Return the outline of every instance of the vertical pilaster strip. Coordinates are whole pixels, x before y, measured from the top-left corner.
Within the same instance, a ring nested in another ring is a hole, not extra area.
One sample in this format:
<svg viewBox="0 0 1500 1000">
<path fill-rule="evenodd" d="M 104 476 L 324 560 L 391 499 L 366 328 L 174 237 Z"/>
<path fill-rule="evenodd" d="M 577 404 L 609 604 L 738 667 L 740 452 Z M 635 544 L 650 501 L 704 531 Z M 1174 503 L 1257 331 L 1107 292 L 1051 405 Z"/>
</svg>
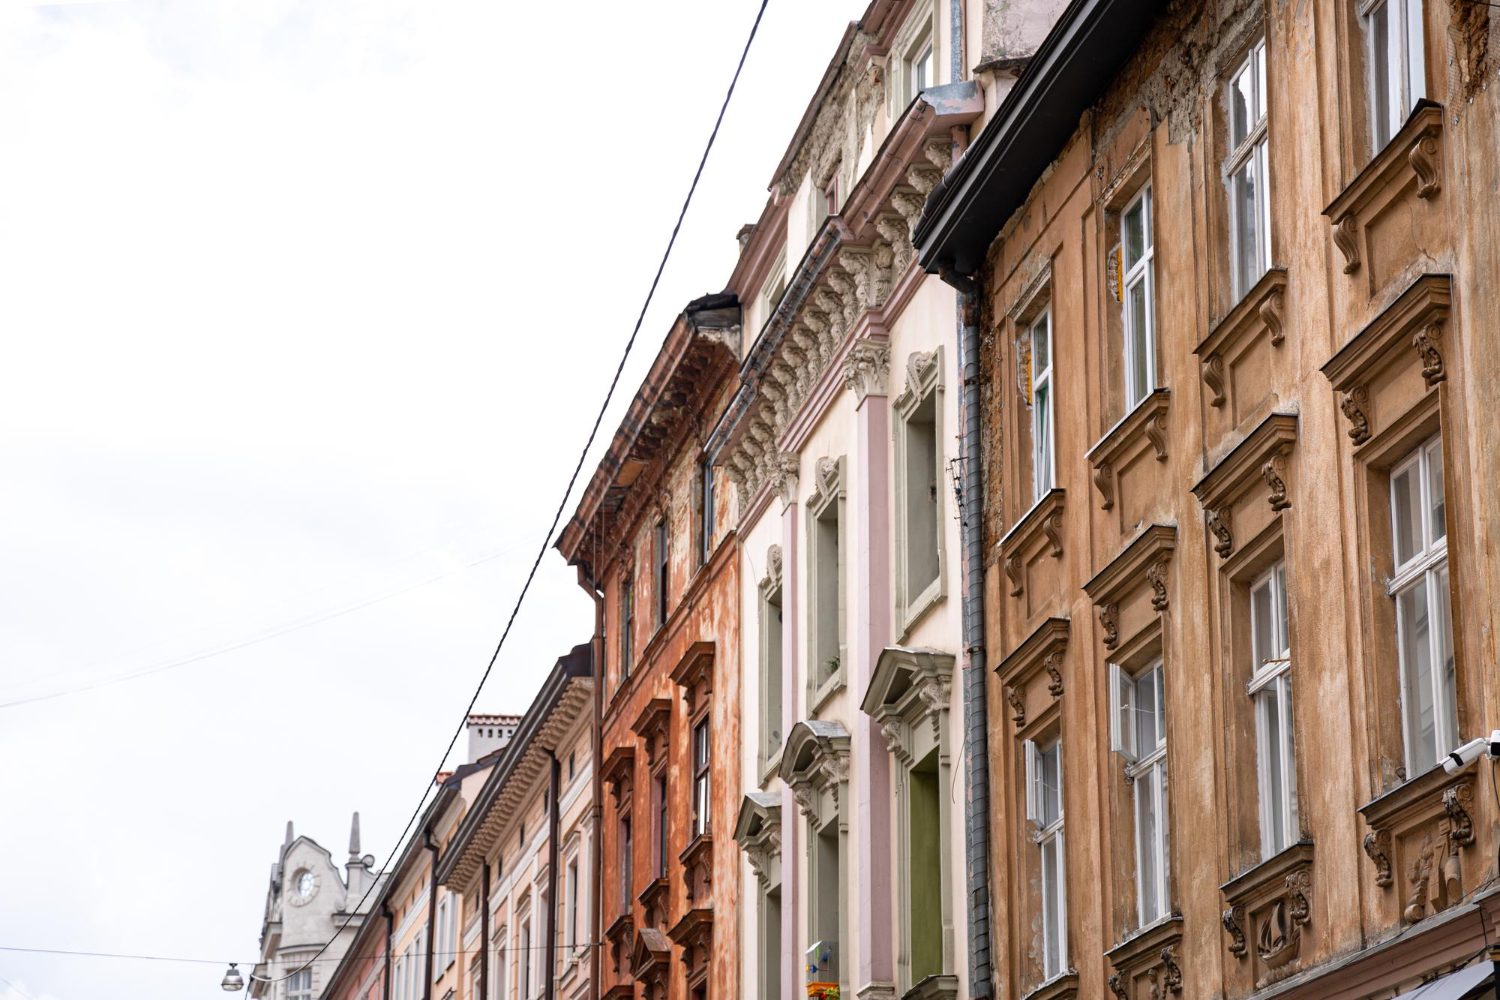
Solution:
<svg viewBox="0 0 1500 1000">
<path fill-rule="evenodd" d="M 802 991 L 802 951 L 806 947 L 798 928 L 803 909 L 799 863 L 804 863 L 800 832 L 805 821 L 788 785 L 783 782 L 781 818 L 782 860 L 783 865 L 781 918 L 782 924 L 781 997 L 792 998 Z M 782 734 L 789 733 L 800 717 L 798 693 L 801 689 L 798 628 L 801 605 L 800 589 L 801 565 L 799 555 L 798 502 L 786 504 L 782 511 L 783 587 L 782 671 Z"/>
</svg>

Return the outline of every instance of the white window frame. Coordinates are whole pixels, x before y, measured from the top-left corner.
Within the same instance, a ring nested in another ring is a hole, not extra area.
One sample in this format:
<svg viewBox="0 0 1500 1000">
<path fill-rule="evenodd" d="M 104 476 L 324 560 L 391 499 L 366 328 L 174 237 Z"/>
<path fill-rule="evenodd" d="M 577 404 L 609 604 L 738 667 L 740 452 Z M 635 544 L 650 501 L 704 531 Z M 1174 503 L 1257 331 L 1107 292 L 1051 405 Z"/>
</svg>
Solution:
<svg viewBox="0 0 1500 1000">
<path fill-rule="evenodd" d="M 1360 13 L 1365 23 L 1373 153 L 1379 153 L 1404 124 L 1418 101 L 1426 96 L 1425 59 L 1422 0 L 1362 0 Z"/>
<path fill-rule="evenodd" d="M 572 958 L 572 952 L 577 948 L 578 940 L 576 921 L 581 900 L 580 869 L 580 859 L 576 848 L 565 860 L 565 872 L 563 938 L 563 945 L 568 959 Z"/>
<path fill-rule="evenodd" d="M 937 58 L 935 6 L 929 2 L 916 3 L 892 42 L 891 49 L 892 55 L 890 71 L 892 75 L 890 90 L 892 117 L 899 115 L 917 96 L 921 91 L 936 84 Z M 927 72 L 925 80 L 921 79 L 920 71 L 925 58 Z"/>
<path fill-rule="evenodd" d="M 1294 712 L 1291 685 L 1291 654 L 1286 615 L 1286 563 L 1279 561 L 1254 579 L 1250 588 L 1250 637 L 1252 653 L 1252 674 L 1247 686 L 1247 693 L 1254 703 L 1256 733 L 1259 815 L 1263 859 L 1271 857 L 1300 840 L 1295 759 Z M 1256 638 L 1259 632 L 1255 595 L 1263 587 L 1270 587 L 1272 650 L 1259 650 Z M 1277 824 L 1270 792 L 1272 777 L 1279 777 L 1283 800 L 1280 804 L 1281 823 Z M 1280 725 L 1274 761 L 1270 731 L 1270 706 L 1274 700 Z"/>
<path fill-rule="evenodd" d="M 1230 76 L 1225 88 L 1225 113 L 1229 139 L 1233 141 L 1234 119 L 1234 95 L 1239 80 L 1249 73 L 1250 104 L 1246 110 L 1249 117 L 1245 138 L 1229 152 L 1225 168 L 1225 181 L 1229 196 L 1230 260 L 1232 292 L 1237 303 L 1270 268 L 1270 229 L 1267 91 L 1266 77 L 1267 63 L 1265 38 L 1261 38 L 1251 45 L 1244 59 Z M 1255 247 L 1250 250 L 1254 260 L 1243 260 L 1238 219 L 1240 178 L 1248 173 L 1252 179 L 1258 228 Z"/>
<path fill-rule="evenodd" d="M 894 484 L 896 507 L 896 567 L 898 628 L 903 636 L 924 613 L 946 593 L 945 509 L 944 498 L 944 373 L 945 355 L 941 344 L 932 350 L 930 363 L 919 369 L 920 379 L 908 364 L 908 383 L 892 403 L 893 421 Z M 933 456 L 931 467 L 922 471 L 914 467 L 914 419 L 930 399 L 932 410 L 930 433 Z M 935 566 L 931 580 L 913 578 L 914 554 L 925 544 L 930 544 Z M 930 480 L 936 495 L 913 495 L 911 480 L 913 471 Z M 931 533 L 924 531 L 917 514 L 929 504 L 934 518 Z"/>
<path fill-rule="evenodd" d="M 1152 213 L 1154 208 L 1151 185 L 1147 182 L 1120 213 L 1121 266 L 1123 271 L 1122 306 L 1124 345 L 1126 412 L 1131 411 L 1155 390 L 1154 269 L 1154 227 Z M 1138 287 L 1143 289 L 1145 305 L 1144 357 L 1137 357 L 1135 321 L 1131 307 L 1132 293 Z M 1131 260 L 1126 232 L 1127 220 L 1137 206 L 1141 208 L 1143 252 L 1138 259 Z M 1138 392 L 1135 383 L 1138 368 L 1142 383 Z"/>
<path fill-rule="evenodd" d="M 1064 837 L 1063 760 L 1060 738 L 1054 738 L 1039 746 L 1033 739 L 1024 742 L 1025 755 L 1026 809 L 1027 821 L 1041 857 L 1040 878 L 1042 901 L 1041 925 L 1043 938 L 1043 980 L 1049 981 L 1068 972 L 1068 945 L 1065 841 Z M 1044 796 L 1042 758 L 1053 751 L 1057 754 L 1057 814 L 1054 820 L 1043 824 Z M 1045 856 L 1048 847 L 1054 847 L 1059 877 L 1055 886 L 1048 877 Z M 1048 912 L 1055 910 L 1060 940 L 1052 941 L 1047 934 Z"/>
<path fill-rule="evenodd" d="M 1053 375 L 1055 364 L 1055 344 L 1053 334 L 1050 302 L 1040 313 L 1026 324 L 1026 404 L 1032 415 L 1032 459 L 1033 502 L 1039 501 L 1054 488 L 1056 480 L 1055 426 L 1057 409 Z M 1038 371 L 1036 364 L 1036 345 L 1039 330 L 1046 341 L 1046 366 Z M 1046 404 L 1044 418 L 1038 420 L 1036 402 L 1040 394 L 1045 394 Z"/>
<path fill-rule="evenodd" d="M 691 761 L 692 813 L 689 821 L 694 839 L 709 833 L 711 825 L 712 789 L 711 775 L 712 761 L 712 724 L 708 713 L 692 725 Z"/>
<path fill-rule="evenodd" d="M 760 745 L 760 767 L 763 773 L 778 758 L 782 748 L 784 691 L 782 687 L 785 667 L 784 646 L 785 637 L 784 578 L 773 579 L 769 576 L 759 585 L 758 604 L 759 619 Z M 779 619 L 773 626 L 772 614 Z"/>
<path fill-rule="evenodd" d="M 620 606 L 621 610 L 619 683 L 623 683 L 631 674 L 633 667 L 633 655 L 635 608 L 634 574 L 621 580 Z"/>
<path fill-rule="evenodd" d="M 507 937 L 508 927 L 502 924 L 493 939 L 495 956 L 494 967 L 495 973 L 491 978 L 490 986 L 491 990 L 491 1000 L 506 1000 L 507 982 L 507 966 L 508 956 Z"/>
<path fill-rule="evenodd" d="M 308 968 L 299 970 L 291 974 L 287 981 L 287 994 L 288 1000 L 313 1000 L 314 992 L 312 970 Z"/>
<path fill-rule="evenodd" d="M 1163 660 L 1158 656 L 1134 675 L 1119 664 L 1110 664 L 1112 709 L 1111 714 L 1111 742 L 1113 751 L 1125 759 L 1124 776 L 1133 787 L 1136 853 L 1138 926 L 1145 927 L 1170 913 L 1169 882 L 1169 834 L 1166 755 L 1166 716 Z M 1154 677 L 1151 694 L 1156 703 L 1156 741 L 1152 747 L 1141 746 L 1137 724 L 1141 683 Z M 1148 907 L 1147 887 L 1140 875 L 1148 869 L 1147 861 L 1156 878 L 1150 888 L 1154 891 L 1155 908 Z M 1155 811 L 1156 823 L 1154 836 L 1148 837 L 1144 828 L 1144 809 L 1148 806 Z"/>
<path fill-rule="evenodd" d="M 518 1000 L 530 1000 L 535 978 L 532 959 L 533 949 L 533 940 L 531 924 L 531 913 L 528 907 L 518 922 L 517 940 L 518 988 Z"/>
<path fill-rule="evenodd" d="M 1436 537 L 1433 520 L 1434 477 L 1442 491 L 1443 443 L 1440 434 L 1427 438 L 1391 469 L 1389 486 L 1392 535 L 1392 560 L 1398 558 L 1396 535 L 1396 482 L 1403 473 L 1416 469 L 1419 483 L 1418 499 L 1421 534 L 1418 548 L 1404 564 L 1396 565 L 1388 586 L 1388 594 L 1396 606 L 1394 610 L 1399 670 L 1406 772 L 1409 779 L 1435 766 L 1458 744 L 1456 676 L 1450 678 L 1446 664 L 1451 655 L 1451 595 L 1440 586 L 1440 578 L 1448 569 L 1446 523 L 1442 524 L 1442 537 Z M 1417 757 L 1416 735 L 1418 731 L 1413 693 L 1412 665 L 1407 660 L 1399 601 L 1403 594 L 1425 583 L 1430 673 L 1434 741 L 1432 760 Z"/>
</svg>

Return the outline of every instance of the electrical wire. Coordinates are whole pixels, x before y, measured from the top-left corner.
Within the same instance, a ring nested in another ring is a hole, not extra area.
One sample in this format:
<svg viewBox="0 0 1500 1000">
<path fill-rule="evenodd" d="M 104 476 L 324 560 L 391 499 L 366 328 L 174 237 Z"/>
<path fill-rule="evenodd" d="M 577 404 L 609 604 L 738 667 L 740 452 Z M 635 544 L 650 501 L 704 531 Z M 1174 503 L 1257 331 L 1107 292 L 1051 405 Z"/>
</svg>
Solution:
<svg viewBox="0 0 1500 1000">
<path fill-rule="evenodd" d="M 28 1000 L 36 1000 L 32 996 L 18 985 L 0 975 L 0 983 L 4 983 L 9 989 L 12 989 L 19 993 Z"/>
<path fill-rule="evenodd" d="M 501 652 L 539 567 L 548 550 L 618 385 L 671 254 L 716 139 L 748 54 L 755 38 L 769 0 L 761 0 L 758 10 L 706 145 L 654 276 L 582 450 L 546 533 L 514 604 L 495 649 L 435 769 L 439 772 L 465 728 L 466 721 Z M 361 910 L 370 893 L 379 882 L 375 880 L 351 911 L 340 928 L 311 958 L 284 976 L 278 978 L 248 977 L 263 982 L 281 982 L 307 968 L 326 951 Z M 405 842 L 435 786 L 429 782 L 384 866 L 387 870 L 401 846 Z"/>
<path fill-rule="evenodd" d="M 255 965 L 253 961 L 200 958 L 123 953 L 0 946 L 0 952 L 57 955 L 80 957 L 217 965 Z M 542 943 L 523 948 L 506 946 L 508 951 L 543 951 L 549 949 L 549 945 Z M 596 942 L 586 941 L 560 947 L 601 947 L 607 942 Z M 469 952 L 461 951 L 433 951 L 434 957 L 458 956 Z M 341 958 L 318 958 L 309 960 L 308 964 L 342 962 Z"/>
</svg>

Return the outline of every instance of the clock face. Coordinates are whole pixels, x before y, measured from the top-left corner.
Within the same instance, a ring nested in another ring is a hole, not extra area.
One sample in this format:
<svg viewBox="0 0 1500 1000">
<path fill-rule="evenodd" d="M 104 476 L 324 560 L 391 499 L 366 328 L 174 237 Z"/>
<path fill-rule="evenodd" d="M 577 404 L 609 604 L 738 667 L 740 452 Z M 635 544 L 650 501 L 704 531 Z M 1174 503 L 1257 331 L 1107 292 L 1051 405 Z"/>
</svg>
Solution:
<svg viewBox="0 0 1500 1000">
<path fill-rule="evenodd" d="M 305 870 L 296 875 L 294 885 L 294 892 L 298 898 L 304 901 L 311 898 L 317 887 L 315 875 L 311 872 Z"/>
</svg>

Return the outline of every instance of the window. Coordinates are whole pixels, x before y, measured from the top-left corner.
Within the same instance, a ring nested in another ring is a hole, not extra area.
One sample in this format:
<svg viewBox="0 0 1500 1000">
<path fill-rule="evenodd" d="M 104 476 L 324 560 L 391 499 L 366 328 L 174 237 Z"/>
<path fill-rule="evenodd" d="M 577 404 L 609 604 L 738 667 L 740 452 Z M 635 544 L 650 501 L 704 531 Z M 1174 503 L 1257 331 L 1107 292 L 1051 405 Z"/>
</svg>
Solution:
<svg viewBox="0 0 1500 1000">
<path fill-rule="evenodd" d="M 1121 218 L 1121 238 L 1123 299 L 1125 383 L 1127 411 L 1132 409 L 1155 389 L 1152 192 L 1148 184 L 1126 207 Z"/>
<path fill-rule="evenodd" d="M 1032 828 L 1032 838 L 1040 849 L 1042 938 L 1042 959 L 1044 980 L 1050 980 L 1064 973 L 1067 967 L 1065 866 L 1061 780 L 1061 749 L 1059 740 L 1055 739 L 1042 747 L 1030 740 L 1025 742 L 1026 762 L 1027 818 Z"/>
<path fill-rule="evenodd" d="M 495 937 L 496 946 L 494 968 L 491 976 L 492 994 L 492 1000 L 507 1000 L 508 950 L 506 946 L 507 936 L 507 928 L 502 925 Z"/>
<path fill-rule="evenodd" d="M 1023 347 L 1023 390 L 1032 415 L 1032 439 L 1033 501 L 1038 501 L 1054 487 L 1053 463 L 1054 421 L 1052 394 L 1052 336 L 1049 307 L 1030 324 Z"/>
<path fill-rule="evenodd" d="M 1142 928 L 1169 913 L 1169 888 L 1166 741 L 1163 668 L 1159 658 L 1134 676 L 1118 665 L 1111 664 L 1111 683 L 1114 704 L 1111 719 L 1112 748 L 1126 760 L 1125 775 L 1134 790 L 1138 923 Z"/>
<path fill-rule="evenodd" d="M 707 456 L 699 460 L 699 480 L 701 485 L 698 548 L 698 558 L 700 566 L 707 563 L 712 554 L 713 545 L 715 510 L 715 488 L 713 468 Z"/>
<path fill-rule="evenodd" d="M 760 888 L 761 898 L 761 929 L 758 952 L 759 962 L 759 1000 L 780 1000 L 781 996 L 781 885 L 777 885 L 770 889 Z"/>
<path fill-rule="evenodd" d="M 569 949 L 575 948 L 578 943 L 577 927 L 579 896 L 579 864 L 576 856 L 569 860 L 566 877 L 567 885 L 566 909 L 564 923 L 564 944 Z"/>
<path fill-rule="evenodd" d="M 815 707 L 825 692 L 833 689 L 841 675 L 844 606 L 842 532 L 842 479 L 827 492 L 822 483 L 809 502 L 809 566 L 811 578 L 809 590 L 809 633 L 811 665 L 809 669 L 810 705 Z"/>
<path fill-rule="evenodd" d="M 530 917 L 529 913 L 521 919 L 518 938 L 518 979 L 520 1000 L 529 1000 L 532 993 L 532 946 Z"/>
<path fill-rule="evenodd" d="M 1456 677 L 1451 624 L 1441 437 L 1430 438 L 1394 467 L 1390 479 L 1394 571 L 1388 590 L 1396 604 L 1397 643 L 1407 775 L 1412 778 L 1435 765 L 1458 744 L 1456 712 Z"/>
<path fill-rule="evenodd" d="M 761 763 L 763 767 L 776 758 L 782 746 L 783 704 L 782 692 L 783 674 L 783 612 L 782 601 L 783 589 L 781 583 L 769 577 L 762 585 L 760 605 L 761 715 Z"/>
<path fill-rule="evenodd" d="M 1230 204 L 1231 264 L 1233 297 L 1237 302 L 1269 268 L 1269 216 L 1266 99 L 1266 51 L 1264 39 L 1253 45 L 1245 60 L 1231 78 L 1227 93 L 1229 140 L 1231 150 L 1227 165 Z"/>
<path fill-rule="evenodd" d="M 932 83 L 933 58 L 933 47 L 929 37 L 909 65 L 910 79 L 910 91 L 913 96 L 918 95 Z"/>
<path fill-rule="evenodd" d="M 656 821 L 656 837 L 658 852 L 656 877 L 666 879 L 668 872 L 669 851 L 668 844 L 668 808 L 667 779 L 664 772 L 655 779 L 655 796 L 657 812 Z"/>
<path fill-rule="evenodd" d="M 760 312 L 762 325 L 769 321 L 773 312 L 780 303 L 786 288 L 786 253 L 784 245 L 780 250 L 762 287 Z"/>
<path fill-rule="evenodd" d="M 435 924 L 435 959 L 433 972 L 434 980 L 440 979 L 445 972 L 454 962 L 457 949 L 457 923 L 458 909 L 456 905 L 457 900 L 452 894 L 448 894 L 439 899 Z"/>
<path fill-rule="evenodd" d="M 287 992 L 288 1000 L 312 1000 L 313 994 L 312 971 L 307 968 L 293 973 L 287 981 Z"/>
<path fill-rule="evenodd" d="M 826 211 L 824 217 L 838 214 L 840 207 L 840 178 L 836 169 L 823 189 L 823 197 Z"/>
<path fill-rule="evenodd" d="M 1285 562 L 1279 562 L 1251 585 L 1250 596 L 1252 675 L 1247 689 L 1254 703 L 1257 740 L 1262 858 L 1270 858 L 1300 839 L 1296 791 L 1289 639 L 1287 632 L 1286 575 Z"/>
<path fill-rule="evenodd" d="M 620 856 L 619 860 L 620 880 L 620 911 L 621 915 L 629 913 L 632 896 L 633 881 L 632 877 L 633 861 L 632 821 L 627 813 L 620 819 Z"/>
<path fill-rule="evenodd" d="M 893 403 L 897 533 L 897 607 L 900 630 L 904 632 L 931 602 L 942 594 L 941 568 L 943 547 L 941 509 L 943 466 L 941 451 L 942 351 L 940 347 L 926 354 L 913 354 L 907 359 L 908 383 Z"/>
<path fill-rule="evenodd" d="M 393 980 L 393 1000 L 406 1000 L 405 982 L 406 978 L 406 955 L 404 954 L 396 958 L 394 965 Z"/>
<path fill-rule="evenodd" d="M 567 770 L 568 776 L 568 780 L 573 780 L 575 775 L 576 751 L 570 751 L 568 757 L 568 766 Z"/>
<path fill-rule="evenodd" d="M 710 724 L 708 718 L 704 718 L 695 726 L 693 740 L 693 832 L 695 837 L 706 834 L 709 830 L 710 814 L 710 783 L 709 774 L 710 752 Z"/>
<path fill-rule="evenodd" d="M 1424 36 L 1421 22 L 1422 0 L 1375 0 L 1366 11 L 1373 140 L 1374 152 L 1379 152 L 1403 125 L 1418 100 L 1425 96 L 1425 77 Z"/>
<path fill-rule="evenodd" d="M 632 666 L 633 652 L 634 600 L 633 581 L 627 578 L 621 582 L 620 613 L 621 622 L 620 649 L 620 665 L 619 678 L 622 683 L 630 674 Z"/>
<path fill-rule="evenodd" d="M 659 627 L 665 624 L 668 616 L 668 590 L 669 568 L 668 527 L 665 516 L 655 524 L 655 538 L 654 553 L 656 561 L 656 577 L 655 581 L 657 602 L 657 616 L 656 625 Z"/>
</svg>

